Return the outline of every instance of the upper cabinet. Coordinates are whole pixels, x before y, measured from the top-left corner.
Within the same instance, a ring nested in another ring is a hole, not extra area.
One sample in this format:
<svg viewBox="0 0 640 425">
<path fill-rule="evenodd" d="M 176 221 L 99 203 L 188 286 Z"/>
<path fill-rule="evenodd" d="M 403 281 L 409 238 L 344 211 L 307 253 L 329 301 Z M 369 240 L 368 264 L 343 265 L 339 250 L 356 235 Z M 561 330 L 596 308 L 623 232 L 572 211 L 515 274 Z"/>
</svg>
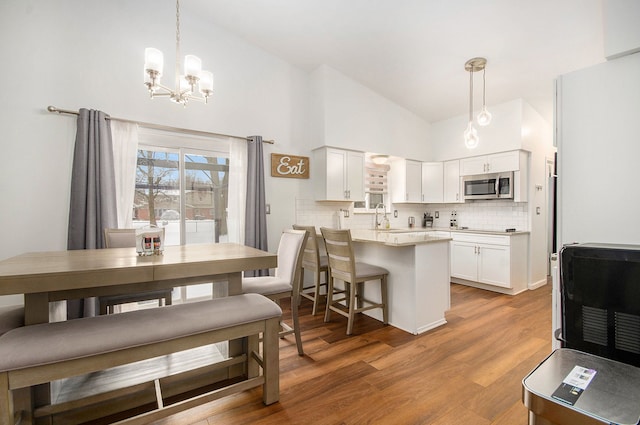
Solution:
<svg viewBox="0 0 640 425">
<path fill-rule="evenodd" d="M 313 150 L 315 166 L 312 168 L 315 196 L 316 200 L 339 201 L 362 201 L 365 199 L 364 176 L 364 152 L 359 152 L 325 147 Z"/>
<path fill-rule="evenodd" d="M 443 185 L 443 203 L 460 203 L 464 202 L 461 190 L 460 165 L 460 160 L 451 160 L 443 163 L 443 176 L 444 180 Z"/>
<path fill-rule="evenodd" d="M 418 203 L 422 202 L 422 189 L 421 185 L 422 177 L 422 163 L 419 161 L 401 159 L 394 161 L 391 165 L 390 170 L 391 200 L 395 203 Z"/>
<path fill-rule="evenodd" d="M 422 191 L 422 202 L 429 203 L 442 203 L 444 196 L 443 190 L 444 188 L 444 181 L 443 162 L 424 162 L 422 165 L 422 177 L 421 181 Z"/>
<path fill-rule="evenodd" d="M 460 160 L 461 172 L 462 176 L 512 171 L 516 171 L 520 170 L 520 151 L 511 151 L 502 153 L 474 157 L 462 159 Z"/>
</svg>

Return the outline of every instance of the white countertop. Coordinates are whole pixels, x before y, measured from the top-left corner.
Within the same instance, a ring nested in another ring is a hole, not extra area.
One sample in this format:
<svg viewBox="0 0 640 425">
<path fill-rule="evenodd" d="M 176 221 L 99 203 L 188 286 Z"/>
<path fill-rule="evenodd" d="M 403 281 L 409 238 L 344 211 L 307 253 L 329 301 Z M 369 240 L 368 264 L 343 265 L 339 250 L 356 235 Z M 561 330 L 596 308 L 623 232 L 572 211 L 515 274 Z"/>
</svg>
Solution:
<svg viewBox="0 0 640 425">
<path fill-rule="evenodd" d="M 508 236 L 526 234 L 530 233 L 527 231 L 517 231 L 513 232 L 499 231 L 492 231 L 472 229 L 429 228 L 416 227 L 410 228 L 397 228 L 373 230 L 363 229 L 351 229 L 352 239 L 357 242 L 369 242 L 382 244 L 390 246 L 409 246 L 421 244 L 446 241 L 450 241 L 451 237 L 435 236 L 435 232 L 446 232 L 467 233 Z"/>
<path fill-rule="evenodd" d="M 361 229 L 351 229 L 351 235 L 354 242 L 369 242 L 382 244 L 390 246 L 412 246 L 420 244 L 449 241 L 452 239 L 448 237 L 442 237 L 430 235 L 424 231 L 401 231 L 397 229 L 380 231 Z"/>
<path fill-rule="evenodd" d="M 508 236 L 525 234 L 529 234 L 529 231 L 518 231 L 510 232 L 502 231 L 482 230 L 478 229 L 458 228 L 454 229 L 447 227 L 429 227 L 425 228 L 421 227 L 415 227 L 411 228 L 408 227 L 404 228 L 379 229 L 378 232 L 398 233 L 417 232 L 426 232 L 441 231 L 463 233 L 471 233 L 493 235 L 503 235 Z"/>
</svg>

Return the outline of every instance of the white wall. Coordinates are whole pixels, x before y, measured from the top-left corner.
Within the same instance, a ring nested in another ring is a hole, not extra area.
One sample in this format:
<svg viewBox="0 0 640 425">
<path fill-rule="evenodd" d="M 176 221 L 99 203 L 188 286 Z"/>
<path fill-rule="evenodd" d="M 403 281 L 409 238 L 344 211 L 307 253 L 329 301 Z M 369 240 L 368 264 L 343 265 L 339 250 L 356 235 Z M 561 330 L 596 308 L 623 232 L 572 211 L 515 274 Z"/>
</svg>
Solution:
<svg viewBox="0 0 640 425">
<path fill-rule="evenodd" d="M 611 59 L 640 51 L 640 25 L 637 24 L 640 17 L 640 2 L 636 0 L 605 0 L 603 4 L 604 48 L 604 55 L 607 59 Z"/>
<path fill-rule="evenodd" d="M 312 73 L 312 83 L 316 92 L 314 111 L 318 113 L 314 118 L 316 122 L 316 147 L 324 145 L 330 146 L 347 147 L 356 150 L 397 156 L 409 159 L 426 160 L 431 156 L 430 126 L 427 122 L 368 88 L 352 80 L 334 69 L 323 65 Z"/>
<path fill-rule="evenodd" d="M 522 107 L 522 149 L 530 151 L 530 158 L 528 182 L 529 200 L 529 227 L 531 231 L 529 243 L 530 254 L 529 271 L 529 283 L 534 286 L 546 283 L 548 257 L 547 248 L 548 234 L 547 229 L 549 224 L 548 209 L 548 194 L 546 164 L 547 159 L 553 160 L 555 149 L 552 144 L 553 137 L 551 125 L 544 120 L 540 114 L 524 101 Z"/>
<path fill-rule="evenodd" d="M 475 124 L 480 140 L 478 147 L 472 150 L 466 149 L 463 139 L 463 133 L 468 124 L 468 114 L 461 115 L 445 120 L 432 123 L 431 128 L 432 151 L 430 161 L 442 161 L 505 151 L 521 149 L 522 145 L 521 129 L 523 100 L 518 99 L 496 105 L 487 105 L 492 115 L 492 120 L 490 126 L 482 127 Z M 474 113 L 474 120 L 479 111 L 477 109 Z"/>
</svg>

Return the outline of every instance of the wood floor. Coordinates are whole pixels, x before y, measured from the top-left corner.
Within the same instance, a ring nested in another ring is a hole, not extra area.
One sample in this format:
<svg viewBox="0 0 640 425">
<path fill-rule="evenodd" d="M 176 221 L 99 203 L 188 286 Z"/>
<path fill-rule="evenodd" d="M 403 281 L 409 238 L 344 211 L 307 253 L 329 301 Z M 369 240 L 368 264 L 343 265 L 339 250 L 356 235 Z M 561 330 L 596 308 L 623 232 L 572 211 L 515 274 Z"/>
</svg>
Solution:
<svg viewBox="0 0 640 425">
<path fill-rule="evenodd" d="M 298 357 L 293 339 L 281 339 L 281 391 L 280 402 L 270 406 L 262 405 L 260 389 L 237 394 L 163 420 L 163 425 L 264 424 L 414 424 L 527 425 L 527 412 L 521 401 L 521 379 L 551 352 L 551 284 L 516 296 L 503 295 L 459 285 L 451 284 L 452 309 L 446 314 L 447 324 L 416 337 L 366 317 L 358 317 L 351 338 L 344 335 L 347 320 L 334 314 L 331 323 L 323 324 L 322 315 L 310 316 L 311 303 L 304 299 L 301 308 L 301 325 L 305 356 Z"/>
</svg>

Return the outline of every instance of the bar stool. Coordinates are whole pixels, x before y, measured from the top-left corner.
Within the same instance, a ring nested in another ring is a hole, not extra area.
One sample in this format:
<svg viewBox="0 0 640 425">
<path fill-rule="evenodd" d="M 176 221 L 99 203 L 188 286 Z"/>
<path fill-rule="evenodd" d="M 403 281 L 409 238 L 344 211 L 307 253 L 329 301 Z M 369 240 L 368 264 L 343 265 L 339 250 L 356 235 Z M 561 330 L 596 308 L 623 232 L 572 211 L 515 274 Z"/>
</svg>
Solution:
<svg viewBox="0 0 640 425">
<path fill-rule="evenodd" d="M 304 250 L 304 255 L 302 261 L 302 272 L 300 282 L 301 287 L 300 294 L 303 297 L 313 302 L 312 315 L 316 315 L 318 305 L 320 298 L 320 288 L 324 286 L 326 291 L 329 278 L 328 260 L 326 255 L 320 255 L 320 253 L 315 226 L 303 226 L 294 224 L 292 229 L 307 231 L 308 235 Z M 305 270 L 313 273 L 314 278 L 314 282 L 313 286 L 304 287 L 304 274 Z M 324 272 L 325 278 L 324 282 L 321 281 L 321 277 Z M 312 288 L 312 291 L 307 291 Z"/>
<path fill-rule="evenodd" d="M 352 335 L 354 317 L 357 313 L 381 307 L 383 314 L 383 324 L 388 324 L 387 282 L 388 270 L 374 265 L 355 261 L 350 230 L 341 230 L 325 228 L 320 228 L 321 232 L 324 239 L 329 261 L 329 280 L 325 318 L 325 322 L 329 322 L 331 310 L 348 318 L 347 335 Z M 364 283 L 380 280 L 381 302 L 379 303 L 368 300 L 364 297 Z M 335 278 L 345 283 L 345 296 L 338 299 L 332 298 L 335 294 L 334 283 Z M 347 302 L 346 307 L 339 303 Z"/>
</svg>

